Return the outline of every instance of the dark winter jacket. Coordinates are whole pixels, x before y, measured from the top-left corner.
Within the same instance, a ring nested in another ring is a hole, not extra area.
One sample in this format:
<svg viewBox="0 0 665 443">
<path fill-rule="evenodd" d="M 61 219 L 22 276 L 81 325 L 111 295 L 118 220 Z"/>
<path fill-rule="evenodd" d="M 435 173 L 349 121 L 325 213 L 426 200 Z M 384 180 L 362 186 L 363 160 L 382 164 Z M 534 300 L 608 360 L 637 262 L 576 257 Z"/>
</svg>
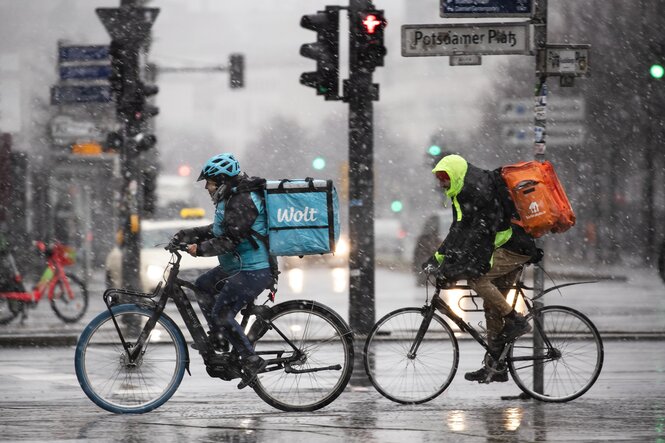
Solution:
<svg viewBox="0 0 665 443">
<path fill-rule="evenodd" d="M 504 241 L 496 235 L 505 218 L 497 190 L 493 172 L 477 168 L 458 155 L 445 156 L 436 166 L 432 172 L 445 171 L 451 179 L 451 186 L 445 193 L 452 199 L 453 221 L 448 234 L 438 249 L 435 255 L 442 260 L 440 271 L 447 279 L 466 279 L 476 277 L 485 273 L 490 269 L 493 250 Z M 508 225 L 506 238 L 511 234 Z"/>
<path fill-rule="evenodd" d="M 253 232 L 258 232 L 265 236 L 267 232 L 259 232 L 267 228 L 265 220 L 261 221 L 256 219 L 261 213 L 265 219 L 265 210 L 260 200 L 251 192 L 234 192 L 237 188 L 252 189 L 256 188 L 266 180 L 256 177 L 251 177 L 241 174 L 233 179 L 227 189 L 220 197 L 216 207 L 215 223 L 208 225 L 180 231 L 177 236 L 181 241 L 198 244 L 197 255 L 202 256 L 218 256 L 222 265 L 229 261 L 228 267 L 234 267 L 230 262 L 233 254 L 245 255 L 243 267 L 250 262 L 262 263 L 258 268 L 268 267 L 268 256 L 266 245 L 252 236 Z"/>
</svg>

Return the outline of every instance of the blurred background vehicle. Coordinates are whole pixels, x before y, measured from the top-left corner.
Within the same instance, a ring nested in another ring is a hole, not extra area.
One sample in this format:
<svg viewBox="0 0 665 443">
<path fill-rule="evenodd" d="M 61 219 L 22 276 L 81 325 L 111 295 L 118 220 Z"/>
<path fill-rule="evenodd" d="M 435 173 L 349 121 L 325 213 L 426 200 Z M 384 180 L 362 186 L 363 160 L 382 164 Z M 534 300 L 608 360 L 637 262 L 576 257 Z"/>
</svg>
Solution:
<svg viewBox="0 0 665 443">
<path fill-rule="evenodd" d="M 439 211 L 426 218 L 422 226 L 416 239 L 413 253 L 412 270 L 418 284 L 425 285 L 425 276 L 421 272 L 421 266 L 435 251 L 447 234 L 452 223 L 452 210 L 446 210 L 444 211 Z"/>
<path fill-rule="evenodd" d="M 405 251 L 407 232 L 400 220 L 396 218 L 377 218 L 374 223 L 375 237 L 375 255 L 377 263 L 387 265 L 399 264 L 403 259 Z"/>
<path fill-rule="evenodd" d="M 204 211 L 198 208 L 194 210 L 185 210 L 181 211 L 182 218 L 159 220 L 142 220 L 141 225 L 141 251 L 140 256 L 141 264 L 140 275 L 142 290 L 146 292 L 152 292 L 156 286 L 163 278 L 164 272 L 169 260 L 170 255 L 164 248 L 176 232 L 183 229 L 212 224 L 211 220 L 203 218 Z M 193 257 L 183 252 L 180 276 L 186 280 L 193 281 L 204 272 L 218 265 L 217 257 Z M 116 245 L 107 256 L 105 264 L 106 268 L 106 283 L 108 287 L 122 287 L 122 250 Z"/>
</svg>

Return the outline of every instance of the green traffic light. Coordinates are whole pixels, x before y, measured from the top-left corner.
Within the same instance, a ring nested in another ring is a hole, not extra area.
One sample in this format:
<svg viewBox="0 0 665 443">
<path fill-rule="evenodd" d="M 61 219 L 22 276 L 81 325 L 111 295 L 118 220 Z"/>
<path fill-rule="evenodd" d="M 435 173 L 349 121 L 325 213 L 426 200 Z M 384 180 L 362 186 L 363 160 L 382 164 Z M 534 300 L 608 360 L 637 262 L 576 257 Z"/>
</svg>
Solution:
<svg viewBox="0 0 665 443">
<path fill-rule="evenodd" d="M 658 64 L 653 64 L 650 68 L 649 72 L 650 72 L 651 77 L 655 79 L 661 79 L 665 74 L 665 69 L 662 65 Z"/>
<path fill-rule="evenodd" d="M 312 165 L 315 170 L 321 170 L 325 168 L 326 163 L 324 158 L 321 157 L 317 157 L 313 160 Z"/>
<path fill-rule="evenodd" d="M 440 155 L 442 151 L 440 147 L 437 145 L 433 145 L 428 148 L 428 154 L 432 156 L 436 156 Z"/>
<path fill-rule="evenodd" d="M 403 209 L 403 204 L 401 201 L 397 200 L 396 200 L 391 203 L 391 210 L 394 212 L 401 212 Z"/>
</svg>

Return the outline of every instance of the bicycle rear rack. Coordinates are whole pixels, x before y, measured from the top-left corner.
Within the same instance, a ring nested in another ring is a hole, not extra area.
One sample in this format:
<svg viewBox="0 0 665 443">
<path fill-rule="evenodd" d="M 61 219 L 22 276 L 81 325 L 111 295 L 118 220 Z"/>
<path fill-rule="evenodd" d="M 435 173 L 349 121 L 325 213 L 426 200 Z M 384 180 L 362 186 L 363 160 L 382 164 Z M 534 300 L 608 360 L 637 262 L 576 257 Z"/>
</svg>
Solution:
<svg viewBox="0 0 665 443">
<path fill-rule="evenodd" d="M 155 299 L 163 292 L 162 283 L 160 281 L 153 293 L 147 293 L 125 289 L 115 288 L 110 288 L 105 291 L 103 295 L 103 299 L 108 309 L 119 304 L 127 303 L 127 298 L 135 298 L 134 302 L 139 305 L 145 306 L 153 309 L 156 305 Z"/>
</svg>

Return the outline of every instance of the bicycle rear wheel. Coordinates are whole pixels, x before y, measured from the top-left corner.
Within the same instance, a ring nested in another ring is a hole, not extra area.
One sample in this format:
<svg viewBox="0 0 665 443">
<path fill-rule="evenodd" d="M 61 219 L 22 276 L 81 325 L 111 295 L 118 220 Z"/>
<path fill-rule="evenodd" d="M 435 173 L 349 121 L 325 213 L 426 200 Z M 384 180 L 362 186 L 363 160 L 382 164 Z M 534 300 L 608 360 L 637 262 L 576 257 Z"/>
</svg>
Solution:
<svg viewBox="0 0 665 443">
<path fill-rule="evenodd" d="M 300 354 L 296 361 L 287 365 L 269 365 L 264 373 L 259 374 L 253 388 L 260 398 L 273 407 L 286 411 L 313 411 L 328 405 L 342 393 L 349 381 L 353 370 L 353 339 L 351 330 L 341 317 L 329 308 L 316 302 L 299 300 L 286 302 L 273 306 L 269 329 L 262 319 L 254 323 L 248 335 L 253 342 L 256 338 L 255 351 L 265 359 L 292 356 L 295 352 L 289 342 L 295 346 Z M 288 342 L 281 336 L 280 332 L 290 341 Z"/>
<path fill-rule="evenodd" d="M 363 358 L 366 372 L 371 382 L 378 392 L 392 401 L 404 404 L 419 404 L 433 399 L 442 393 L 451 383 L 456 373 L 459 359 L 459 350 L 457 340 L 451 328 L 439 315 L 435 313 L 415 354 L 411 356 L 411 349 L 420 328 L 425 326 L 424 309 L 413 307 L 396 310 L 381 318 L 370 332 L 366 340 Z"/>
<path fill-rule="evenodd" d="M 533 334 L 528 334 L 517 339 L 512 345 L 508 355 L 508 364 L 512 377 L 521 390 L 536 399 L 548 402 L 565 402 L 577 398 L 589 390 L 598 378 L 602 368 L 604 356 L 603 344 L 600 335 L 592 322 L 583 314 L 571 308 L 563 306 L 547 306 L 538 310 L 541 319 L 534 325 L 533 312 L 527 317 L 534 330 Z M 534 335 L 536 340 L 540 344 L 534 344 Z M 549 341 L 551 348 L 545 344 Z"/>
<path fill-rule="evenodd" d="M 159 318 L 138 360 L 132 363 L 128 361 L 127 352 L 123 347 L 110 312 L 105 311 L 92 320 L 80 336 L 75 353 L 75 364 L 76 374 L 80 385 L 88 397 L 101 408 L 114 413 L 144 413 L 161 406 L 175 393 L 182 379 L 189 360 L 185 341 L 182 333 L 171 319 L 164 315 Z M 112 310 L 125 340 L 129 344 L 134 344 L 153 311 L 131 304 L 114 306 Z"/>
<path fill-rule="evenodd" d="M 58 281 L 54 287 L 53 296 L 50 301 L 52 309 L 60 319 L 67 323 L 72 323 L 78 321 L 86 312 L 88 305 L 88 294 L 86 286 L 75 276 L 67 274 L 67 278 L 71 289 L 71 298 L 62 281 Z"/>
</svg>

